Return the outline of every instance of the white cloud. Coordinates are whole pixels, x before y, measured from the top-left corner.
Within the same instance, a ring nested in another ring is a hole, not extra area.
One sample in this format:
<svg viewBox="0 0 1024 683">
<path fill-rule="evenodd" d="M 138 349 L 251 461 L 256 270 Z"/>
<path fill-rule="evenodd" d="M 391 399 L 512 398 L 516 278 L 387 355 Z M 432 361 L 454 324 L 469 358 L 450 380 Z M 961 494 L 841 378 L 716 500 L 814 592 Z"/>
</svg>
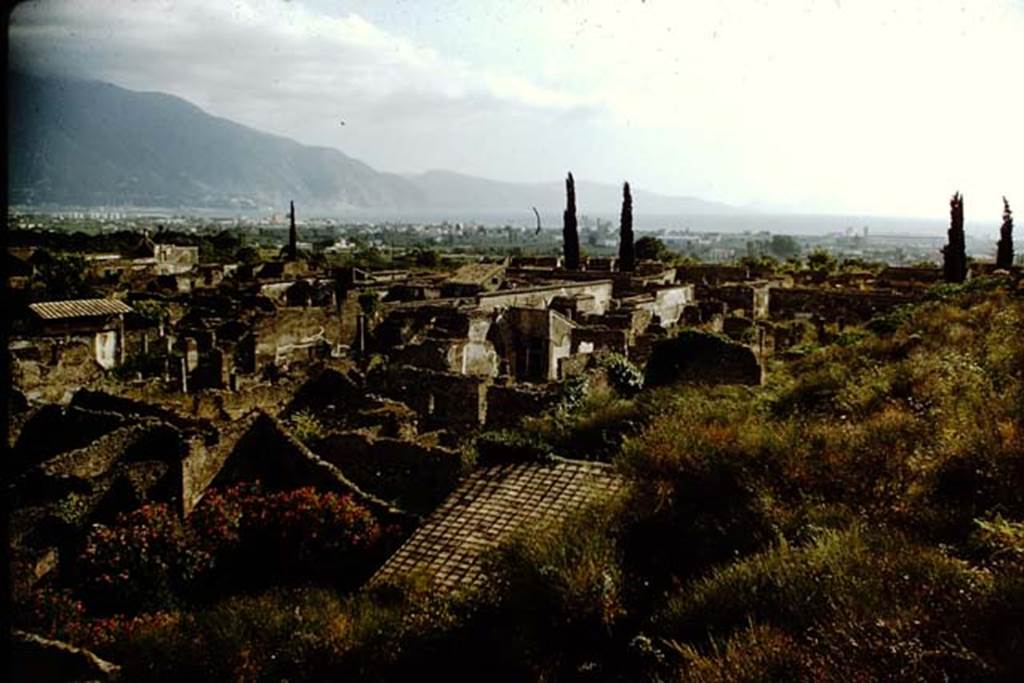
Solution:
<svg viewBox="0 0 1024 683">
<path fill-rule="evenodd" d="M 430 159 L 412 137 L 425 132 L 446 139 L 449 146 L 457 144 L 465 128 L 484 118 L 497 131 L 506 118 L 557 116 L 570 112 L 597 114 L 589 101 L 499 70 L 478 68 L 393 34 L 354 14 L 336 17 L 316 13 L 297 3 L 267 2 L 133 4 L 129 13 L 122 2 L 31 3 L 20 7 L 13 18 L 12 39 L 16 60 L 39 68 L 104 79 L 132 89 L 167 91 L 186 98 L 211 112 L 313 144 L 332 144 L 387 168 L 411 169 L 442 165 L 444 158 Z"/>
<path fill-rule="evenodd" d="M 13 58 L 52 68 L 71 68 L 130 87 L 176 93 L 219 115 L 311 143 L 332 145 L 387 171 L 440 167 L 510 179 L 550 179 L 572 166 L 581 177 L 615 181 L 627 176 L 640 187 L 742 203 L 750 201 L 823 209 L 944 216 L 946 196 L 957 188 L 997 216 L 1000 193 L 1024 196 L 1024 142 L 1019 123 L 1023 109 L 1024 7 L 1013 0 L 772 2 L 742 0 L 708 3 L 537 0 L 513 12 L 485 3 L 421 3 L 384 7 L 370 3 L 355 12 L 292 2 L 77 2 L 22 4 L 12 18 Z"/>
</svg>

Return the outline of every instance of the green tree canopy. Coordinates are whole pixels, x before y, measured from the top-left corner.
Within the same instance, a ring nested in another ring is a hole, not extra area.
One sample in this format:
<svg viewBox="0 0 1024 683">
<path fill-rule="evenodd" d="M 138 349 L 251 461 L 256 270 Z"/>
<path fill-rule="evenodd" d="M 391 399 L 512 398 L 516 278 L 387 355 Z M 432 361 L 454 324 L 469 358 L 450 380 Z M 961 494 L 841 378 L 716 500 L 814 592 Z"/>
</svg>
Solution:
<svg viewBox="0 0 1024 683">
<path fill-rule="evenodd" d="M 672 253 L 662 240 L 656 237 L 650 236 L 646 236 L 636 240 L 634 247 L 635 255 L 637 259 L 646 260 L 651 260 L 666 261 L 671 259 Z"/>
<path fill-rule="evenodd" d="M 773 235 L 768 246 L 768 251 L 774 256 L 780 259 L 785 259 L 798 256 L 801 251 L 801 247 L 798 241 L 794 237 L 787 235 Z"/>
</svg>

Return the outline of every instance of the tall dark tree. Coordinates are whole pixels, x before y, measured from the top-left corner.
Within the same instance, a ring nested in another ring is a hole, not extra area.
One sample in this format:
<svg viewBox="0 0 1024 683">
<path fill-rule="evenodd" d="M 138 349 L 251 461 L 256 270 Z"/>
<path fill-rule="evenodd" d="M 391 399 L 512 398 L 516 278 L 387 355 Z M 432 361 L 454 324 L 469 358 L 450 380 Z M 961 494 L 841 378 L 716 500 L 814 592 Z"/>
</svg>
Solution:
<svg viewBox="0 0 1024 683">
<path fill-rule="evenodd" d="M 297 243 L 298 239 L 295 218 L 295 213 L 294 202 L 290 201 L 289 220 L 289 240 L 286 255 L 287 260 L 295 260 L 298 254 Z"/>
<path fill-rule="evenodd" d="M 1007 199 L 1003 196 L 1004 209 L 1003 216 L 1003 220 L 1000 231 L 1000 238 L 998 242 L 996 262 L 997 267 L 1009 269 L 1013 264 L 1014 259 L 1013 240 L 1013 224 L 1012 213 L 1009 205 Z"/>
<path fill-rule="evenodd" d="M 951 283 L 961 283 L 965 281 L 967 272 L 967 265 L 963 219 L 963 198 L 959 193 L 955 193 L 950 201 L 951 217 L 951 222 L 948 234 L 947 245 L 943 247 L 944 275 L 945 281 Z"/>
<path fill-rule="evenodd" d="M 620 270 L 629 272 L 635 270 L 635 256 L 632 209 L 632 198 L 629 183 L 625 182 L 623 188 L 623 197 L 620 224 L 619 263 Z"/>
<path fill-rule="evenodd" d="M 563 243 L 565 268 L 571 270 L 580 270 L 580 249 L 577 223 L 574 179 L 572 173 L 569 172 L 566 181 L 567 205 L 563 215 Z"/>
</svg>

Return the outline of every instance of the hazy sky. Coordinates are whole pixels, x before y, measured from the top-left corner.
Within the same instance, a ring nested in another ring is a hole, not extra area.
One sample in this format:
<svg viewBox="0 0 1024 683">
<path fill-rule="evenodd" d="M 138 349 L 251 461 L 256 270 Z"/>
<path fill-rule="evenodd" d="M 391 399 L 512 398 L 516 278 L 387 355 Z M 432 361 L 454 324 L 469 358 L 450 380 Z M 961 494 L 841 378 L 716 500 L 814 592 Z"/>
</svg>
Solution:
<svg viewBox="0 0 1024 683">
<path fill-rule="evenodd" d="M 1024 208 L 1024 0 L 923 0 L 717 1 L 459 1 L 175 0 L 171 2 L 111 0 L 44 0 L 20 5 L 11 16 L 11 64 L 109 81 L 127 88 L 175 93 L 218 115 L 311 144 L 333 146 L 382 170 L 403 172 L 442 168 L 507 180 L 546 180 L 562 177 L 568 168 L 584 179 L 616 182 L 626 179 L 645 189 L 746 205 L 816 211 L 945 216 L 949 194 L 964 191 L 969 219 L 999 221 L 1002 193 Z"/>
</svg>

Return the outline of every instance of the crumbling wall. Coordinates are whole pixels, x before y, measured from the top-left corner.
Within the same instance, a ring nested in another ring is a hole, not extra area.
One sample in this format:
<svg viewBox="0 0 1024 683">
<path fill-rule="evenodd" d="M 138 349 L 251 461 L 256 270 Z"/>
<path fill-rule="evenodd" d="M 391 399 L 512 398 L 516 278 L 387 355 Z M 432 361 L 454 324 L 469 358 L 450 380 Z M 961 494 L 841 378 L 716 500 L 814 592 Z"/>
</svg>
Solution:
<svg viewBox="0 0 1024 683">
<path fill-rule="evenodd" d="M 440 372 L 409 366 L 391 366 L 380 375 L 370 380 L 370 384 L 387 396 L 403 401 L 416 411 L 424 423 L 432 427 L 477 428 L 486 421 L 486 398 L 489 379 L 479 377 Z"/>
<path fill-rule="evenodd" d="M 523 417 L 539 415 L 551 407 L 558 399 L 558 392 L 553 389 L 551 385 L 516 384 L 501 385 L 496 384 L 490 386 L 487 393 L 487 428 L 496 429 L 516 426 Z"/>
<path fill-rule="evenodd" d="M 183 415 L 177 408 L 182 405 L 177 403 L 173 409 L 142 400 L 137 400 L 123 396 L 116 396 L 105 392 L 84 389 L 76 392 L 72 398 L 70 405 L 92 411 L 99 411 L 143 418 L 153 418 L 173 426 L 181 431 L 189 433 L 199 433 L 209 436 L 214 435 L 214 429 L 209 421 Z"/>
<path fill-rule="evenodd" d="M 71 336 L 66 338 L 42 337 L 11 341 L 8 347 L 11 358 L 11 385 L 31 400 L 53 402 L 61 400 L 65 393 L 81 387 L 92 385 L 104 377 L 105 372 L 96 361 L 94 334 L 82 336 Z"/>
<path fill-rule="evenodd" d="M 223 465 L 213 480 L 212 485 L 221 486 L 237 482 L 259 482 L 271 490 L 289 490 L 306 486 L 352 495 L 355 500 L 386 518 L 405 520 L 408 515 L 385 501 L 363 490 L 344 475 L 337 466 L 322 459 L 288 432 L 279 420 L 258 411 L 228 454 Z"/>
<path fill-rule="evenodd" d="M 462 470 L 462 461 L 458 452 L 413 441 L 386 437 L 377 438 L 365 431 L 350 431 L 331 435 L 315 442 L 312 450 L 326 461 L 338 467 L 343 474 L 362 489 L 383 499 L 393 501 L 398 508 L 424 514 L 435 508 L 458 483 Z"/>
<path fill-rule="evenodd" d="M 694 300 L 694 289 L 692 285 L 679 285 L 681 286 L 662 287 L 654 291 L 654 301 L 650 310 L 661 326 L 668 328 L 678 323 L 684 308 Z"/>
<path fill-rule="evenodd" d="M 676 267 L 677 282 L 696 283 L 715 285 L 727 282 L 740 282 L 750 279 L 751 275 L 748 268 L 741 266 L 733 266 L 713 264 L 695 264 Z"/>
<path fill-rule="evenodd" d="M 599 317 L 589 318 L 587 322 L 591 324 L 597 324 L 613 328 L 624 329 L 629 337 L 644 331 L 652 321 L 653 317 L 652 309 L 647 307 L 632 306 L 628 308 L 622 308 Z"/>
<path fill-rule="evenodd" d="M 572 342 L 572 331 L 575 327 L 571 320 L 553 310 L 548 312 L 549 316 L 549 329 L 548 336 L 550 340 L 549 351 L 548 379 L 556 380 L 562 377 L 561 373 L 563 361 L 568 360 L 573 351 Z"/>
<path fill-rule="evenodd" d="M 193 437 L 188 442 L 188 450 L 180 465 L 181 497 L 180 495 L 181 513 L 184 517 L 190 514 L 220 472 L 240 441 L 253 427 L 260 413 L 255 411 L 242 418 L 223 425 L 218 431 L 218 438 L 216 442 L 208 445 L 205 440 Z"/>
<path fill-rule="evenodd" d="M 749 318 L 734 316 L 727 316 L 723 322 L 723 332 L 733 340 L 748 344 L 756 340 L 755 337 L 757 333 L 754 321 Z"/>
<path fill-rule="evenodd" d="M 579 294 L 589 295 L 594 298 L 595 313 L 602 313 L 607 311 L 612 299 L 613 285 L 611 281 L 600 280 L 592 282 L 564 283 L 543 286 L 504 290 L 480 295 L 478 301 L 481 308 L 485 310 L 508 307 L 547 308 L 555 297 L 573 297 Z"/>
<path fill-rule="evenodd" d="M 811 313 L 829 321 L 844 319 L 848 322 L 857 321 L 865 321 L 878 314 L 887 312 L 898 306 L 919 301 L 923 293 L 902 293 L 882 291 L 834 290 L 815 288 L 794 287 L 773 289 L 770 304 L 770 310 L 773 317 L 786 318 L 793 318 L 799 313 Z"/>
<path fill-rule="evenodd" d="M 287 359 L 294 352 L 321 339 L 333 347 L 340 342 L 340 319 L 336 310 L 333 306 L 302 308 L 278 308 L 274 314 L 263 316 L 253 324 L 256 343 L 255 351 L 257 367 Z"/>
<path fill-rule="evenodd" d="M 593 352 L 606 351 L 626 355 L 630 338 L 629 330 L 623 329 L 616 329 L 603 326 L 578 326 L 572 330 L 572 340 L 573 348 L 578 350 L 583 346 L 589 344 Z"/>
<path fill-rule="evenodd" d="M 695 289 L 696 296 L 701 300 L 719 301 L 726 304 L 729 312 L 742 312 L 749 317 L 762 318 L 768 315 L 770 308 L 770 291 L 768 285 L 740 284 L 726 284 L 713 286 L 698 284 Z"/>
<path fill-rule="evenodd" d="M 558 359 L 557 371 L 559 379 L 564 379 L 579 375 L 585 372 L 589 364 L 590 358 L 590 352 L 564 356 Z"/>
<path fill-rule="evenodd" d="M 896 288 L 925 288 L 944 281 L 943 269 L 939 267 L 926 267 L 888 266 L 880 272 L 876 280 L 879 285 Z"/>
<path fill-rule="evenodd" d="M 88 410 L 72 405 L 65 407 L 53 404 L 47 404 L 32 412 L 25 422 L 11 451 L 5 468 L 12 476 L 28 467 L 42 462 L 60 453 L 86 446 L 103 435 L 125 425 L 127 418 L 115 412 Z"/>
<path fill-rule="evenodd" d="M 745 345 L 736 343 L 717 335 L 695 330 L 685 330 L 676 337 L 657 343 L 654 347 L 646 367 L 646 385 L 651 386 L 661 386 L 678 382 L 702 384 L 736 384 L 759 385 L 763 379 L 763 369 L 754 351 Z"/>
</svg>

